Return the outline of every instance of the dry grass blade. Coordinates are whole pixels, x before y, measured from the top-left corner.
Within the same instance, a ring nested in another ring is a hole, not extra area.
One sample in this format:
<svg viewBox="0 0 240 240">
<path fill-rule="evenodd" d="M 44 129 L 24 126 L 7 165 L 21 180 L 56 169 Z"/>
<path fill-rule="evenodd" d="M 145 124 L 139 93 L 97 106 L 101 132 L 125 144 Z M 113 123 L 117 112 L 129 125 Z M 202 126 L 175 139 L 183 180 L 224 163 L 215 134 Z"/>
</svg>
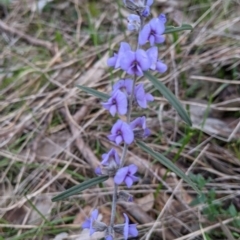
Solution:
<svg viewBox="0 0 240 240">
<path fill-rule="evenodd" d="M 134 46 L 136 41 L 136 35 L 125 30 L 129 12 L 121 6 L 123 2 L 106 0 L 100 1 L 74 0 L 45 1 L 43 8 L 33 10 L 32 5 L 37 6 L 42 1 L 24 0 L 0 1 L 0 158 L 0 232 L 3 239 L 53 239 L 65 232 L 68 239 L 77 239 L 82 233 L 78 224 L 74 224 L 75 215 L 87 216 L 85 209 L 99 208 L 109 212 L 112 190 L 112 179 L 67 200 L 52 204 L 47 212 L 42 206 L 44 202 L 58 194 L 94 176 L 94 170 L 99 164 L 102 154 L 114 146 L 121 155 L 122 148 L 109 142 L 106 137 L 115 121 L 101 106 L 101 100 L 90 96 L 75 86 L 79 84 L 109 95 L 113 83 L 120 78 L 129 78 L 117 69 L 108 69 L 106 62 L 109 56 L 119 48 L 119 43 L 124 40 Z M 240 238 L 240 232 L 237 227 L 240 220 L 237 214 L 240 210 L 240 167 L 239 161 L 240 155 L 240 81 L 239 18 L 240 6 L 239 1 L 223 0 L 210 1 L 206 0 L 178 1 L 155 0 L 152 9 L 152 16 L 159 16 L 159 10 L 167 15 L 167 24 L 177 27 L 185 23 L 194 26 L 193 30 L 166 35 L 166 42 L 159 47 L 159 55 L 162 61 L 168 65 L 169 70 L 158 78 L 177 96 L 191 117 L 193 128 L 186 126 L 170 106 L 167 100 L 159 96 L 147 79 L 139 79 L 154 96 L 155 100 L 145 112 L 135 108 L 133 118 L 144 114 L 152 134 L 145 141 L 148 146 L 162 153 L 184 172 L 191 171 L 191 176 L 204 194 L 205 199 L 199 199 L 194 191 L 159 163 L 153 161 L 133 143 L 129 148 L 126 160 L 127 164 L 135 163 L 138 167 L 139 182 L 129 189 L 124 186 L 119 188 L 133 194 L 135 201 L 132 205 L 121 203 L 118 209 L 120 218 L 117 223 L 123 223 L 122 212 L 127 212 L 133 222 L 138 223 L 139 239 L 164 240 L 189 239 L 206 236 L 210 239 Z M 109 222 L 109 216 L 103 214 L 103 221 Z"/>
</svg>

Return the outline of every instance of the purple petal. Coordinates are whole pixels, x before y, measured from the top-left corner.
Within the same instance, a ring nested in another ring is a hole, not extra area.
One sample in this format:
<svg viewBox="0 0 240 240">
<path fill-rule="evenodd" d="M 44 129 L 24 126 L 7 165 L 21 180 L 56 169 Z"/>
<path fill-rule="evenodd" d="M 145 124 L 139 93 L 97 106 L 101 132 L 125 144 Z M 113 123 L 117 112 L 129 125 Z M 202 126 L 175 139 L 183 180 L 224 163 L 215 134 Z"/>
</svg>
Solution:
<svg viewBox="0 0 240 240">
<path fill-rule="evenodd" d="M 138 181 L 139 179 L 139 177 L 137 177 L 133 175 L 132 174 L 131 178 L 133 181 L 134 182 Z"/>
<path fill-rule="evenodd" d="M 107 136 L 110 141 L 115 141 L 115 139 L 117 135 L 115 134 L 111 134 Z"/>
<path fill-rule="evenodd" d="M 119 114 L 122 115 L 126 114 L 128 109 L 127 110 L 128 103 L 126 95 L 119 90 L 117 90 L 118 92 L 116 98 L 117 105 L 117 109 Z"/>
<path fill-rule="evenodd" d="M 115 91 L 119 89 L 120 90 L 125 90 L 127 93 L 128 94 L 130 95 L 132 91 L 133 84 L 133 80 L 131 79 L 120 79 L 120 80 L 116 82 L 113 86 L 113 90 Z"/>
<path fill-rule="evenodd" d="M 81 226 L 82 226 L 83 229 L 87 228 L 91 228 L 90 227 L 91 222 L 90 219 L 87 219 L 87 220 L 83 222 Z"/>
<path fill-rule="evenodd" d="M 115 142 L 118 146 L 122 141 L 123 140 L 122 136 L 120 136 L 120 135 L 115 138 Z"/>
<path fill-rule="evenodd" d="M 155 40 L 155 36 L 154 35 L 150 35 L 149 40 L 151 46 L 154 46 Z"/>
<path fill-rule="evenodd" d="M 118 55 L 115 53 L 113 54 L 115 55 L 107 60 L 107 65 L 110 67 L 114 67 L 116 63 Z"/>
<path fill-rule="evenodd" d="M 149 101 L 154 101 L 154 97 L 149 93 L 148 92 L 145 96 L 146 100 Z"/>
<path fill-rule="evenodd" d="M 98 166 L 95 170 L 95 174 L 99 176 L 102 175 L 101 168 L 99 167 Z"/>
<path fill-rule="evenodd" d="M 146 51 L 146 52 L 149 58 L 151 66 L 150 64 L 150 68 L 153 70 L 155 70 L 156 66 L 156 64 L 158 56 L 158 48 L 156 47 L 152 47 L 150 48 Z"/>
<path fill-rule="evenodd" d="M 139 34 L 138 42 L 140 45 L 144 45 L 148 40 L 148 38 L 151 32 L 151 28 L 150 24 L 146 24 L 143 28 Z"/>
<path fill-rule="evenodd" d="M 123 122 L 119 119 L 113 126 L 111 130 L 112 135 L 113 134 L 115 134 L 119 131 L 117 130 L 120 130 Z"/>
<path fill-rule="evenodd" d="M 119 185 L 120 184 L 123 182 L 128 172 L 128 167 L 122 167 L 124 168 L 120 168 L 115 175 L 114 180 L 115 183 Z"/>
<path fill-rule="evenodd" d="M 134 237 L 138 236 L 138 231 L 136 227 L 136 224 L 130 224 L 129 227 L 128 232 L 129 230 L 129 235 L 133 236 Z"/>
<path fill-rule="evenodd" d="M 125 182 L 128 188 L 130 188 L 132 186 L 133 182 L 132 178 L 130 177 L 126 177 L 125 180 Z"/>
<path fill-rule="evenodd" d="M 162 35 L 156 35 L 155 38 L 155 42 L 159 44 L 164 42 L 165 41 L 165 37 Z"/>
<path fill-rule="evenodd" d="M 158 18 L 161 22 L 166 23 L 167 20 L 165 14 L 160 14 Z"/>
<path fill-rule="evenodd" d="M 122 136 L 125 143 L 130 144 L 132 143 L 134 139 L 134 135 L 132 130 L 130 126 L 126 123 L 123 123 L 122 126 L 121 130 L 122 132 Z"/>
<path fill-rule="evenodd" d="M 101 164 L 104 165 L 108 165 L 109 163 L 110 157 L 115 154 L 115 151 L 112 147 L 108 153 L 104 153 L 102 156 L 102 159 Z"/>
<path fill-rule="evenodd" d="M 120 64 L 121 68 L 126 71 L 130 68 L 132 63 L 135 59 L 135 53 L 132 51 L 126 51 L 121 59 Z"/>
<path fill-rule="evenodd" d="M 150 6 L 149 7 L 153 4 L 153 0 L 147 0 L 146 5 Z"/>
<path fill-rule="evenodd" d="M 120 91 L 123 87 L 124 89 L 124 79 L 121 79 L 117 81 L 113 86 L 113 91 L 115 91 L 119 89 Z"/>
<path fill-rule="evenodd" d="M 105 237 L 105 240 L 113 240 L 113 237 L 110 235 L 109 235 Z"/>
<path fill-rule="evenodd" d="M 139 25 L 141 21 L 139 16 L 135 14 L 130 14 L 128 17 L 128 21 L 132 22 L 135 21 L 139 23 Z"/>
<path fill-rule="evenodd" d="M 120 160 L 117 152 L 113 149 L 114 151 L 114 158 L 115 162 L 119 165 L 120 164 Z"/>
<path fill-rule="evenodd" d="M 116 61 L 115 68 L 121 67 L 120 66 L 120 64 L 123 57 L 126 51 L 130 51 L 131 49 L 130 45 L 129 44 L 125 42 L 121 42 L 120 47 L 118 54 L 118 56 Z"/>
<path fill-rule="evenodd" d="M 145 120 L 146 122 L 145 117 L 139 117 L 137 118 L 130 123 L 131 128 L 134 129 L 137 127 L 144 128 L 145 128 L 146 125 Z"/>
<path fill-rule="evenodd" d="M 148 6 L 147 5 L 141 13 L 141 16 L 146 17 L 150 15 L 150 7 Z"/>
<path fill-rule="evenodd" d="M 124 235 L 123 233 L 125 240 L 129 239 L 128 238 L 129 232 L 129 220 L 128 216 L 124 213 L 123 214 L 125 219 L 124 230 Z"/>
<path fill-rule="evenodd" d="M 128 166 L 128 172 L 132 175 L 136 173 L 138 168 L 136 165 L 132 164 Z"/>
<path fill-rule="evenodd" d="M 137 102 L 139 106 L 143 108 L 147 108 L 147 102 L 145 98 L 141 99 L 137 99 Z"/>
<path fill-rule="evenodd" d="M 96 220 L 98 216 L 98 209 L 95 209 L 91 214 L 92 219 Z"/>
<path fill-rule="evenodd" d="M 92 226 L 90 229 L 90 237 L 95 231 L 95 230 Z"/>
<path fill-rule="evenodd" d="M 156 31 L 157 35 L 162 35 L 163 34 L 165 30 L 165 26 L 163 22 L 158 19 L 156 20 L 159 20 L 155 22 L 157 22 Z"/>
<path fill-rule="evenodd" d="M 117 106 L 116 105 L 112 105 L 109 110 L 109 111 L 112 116 L 116 116 L 115 115 L 117 111 Z"/>
<path fill-rule="evenodd" d="M 168 67 L 167 66 L 167 65 L 160 61 L 158 61 L 156 65 L 156 70 L 161 73 L 162 73 L 166 72 Z"/>
<path fill-rule="evenodd" d="M 161 34 L 163 33 L 165 29 L 162 31 L 161 31 L 163 27 L 165 28 L 164 24 L 161 22 L 160 22 L 158 18 L 154 18 L 149 22 L 151 29 L 152 30 L 156 33 L 154 34 Z"/>
<path fill-rule="evenodd" d="M 144 138 L 149 136 L 151 133 L 149 129 L 147 127 L 144 131 L 143 138 L 144 136 Z"/>
<path fill-rule="evenodd" d="M 138 68 L 133 71 L 133 74 L 136 74 L 138 76 L 143 76 L 143 72 L 140 66 L 138 64 L 137 67 Z"/>
<path fill-rule="evenodd" d="M 139 48 L 136 52 L 136 59 L 138 62 L 140 66 L 143 71 L 148 70 L 150 66 L 150 62 L 149 58 L 147 54 L 144 50 L 140 49 Z"/>
<path fill-rule="evenodd" d="M 131 79 L 125 79 L 125 86 L 128 94 L 130 95 L 132 92 L 133 84 L 133 80 Z"/>
<path fill-rule="evenodd" d="M 111 106 L 111 103 L 107 102 L 104 102 L 100 104 L 107 110 L 109 110 Z"/>
</svg>

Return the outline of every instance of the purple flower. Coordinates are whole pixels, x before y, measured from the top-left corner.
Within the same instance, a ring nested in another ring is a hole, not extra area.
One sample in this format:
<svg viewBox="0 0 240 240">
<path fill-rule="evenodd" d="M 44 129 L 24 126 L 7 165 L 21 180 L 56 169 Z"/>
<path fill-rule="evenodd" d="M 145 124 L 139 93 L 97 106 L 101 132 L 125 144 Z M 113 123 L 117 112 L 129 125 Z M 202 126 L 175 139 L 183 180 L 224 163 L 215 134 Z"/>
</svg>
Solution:
<svg viewBox="0 0 240 240">
<path fill-rule="evenodd" d="M 134 120 L 130 123 L 130 125 L 134 132 L 135 137 L 144 137 L 144 138 L 149 136 L 150 134 L 150 130 L 147 128 L 146 123 L 146 119 L 144 115 L 143 117 L 139 117 Z"/>
<path fill-rule="evenodd" d="M 130 126 L 126 123 L 121 120 L 118 120 L 113 126 L 111 130 L 111 134 L 107 136 L 110 141 L 115 141 L 115 142 L 118 146 L 123 140 L 126 144 L 130 144 L 132 143 L 134 139 L 134 135 L 132 130 Z"/>
<path fill-rule="evenodd" d="M 94 223 L 97 219 L 98 215 L 98 211 L 96 208 L 93 212 L 92 210 L 91 217 L 87 219 L 86 220 L 82 225 L 82 227 L 83 229 L 88 228 L 90 229 L 90 237 L 96 230 L 93 226 Z"/>
<path fill-rule="evenodd" d="M 162 62 L 163 61 L 158 60 L 158 48 L 156 47 L 152 47 L 150 48 L 146 51 L 149 57 L 150 61 L 151 64 L 150 69 L 155 70 L 156 70 L 161 73 L 164 73 L 167 69 L 167 65 Z"/>
<path fill-rule="evenodd" d="M 140 29 L 141 25 L 141 20 L 139 16 L 134 14 L 130 14 L 128 17 L 128 30 L 131 31 L 138 31 Z"/>
<path fill-rule="evenodd" d="M 125 51 L 120 61 L 120 64 L 121 68 L 129 74 L 132 75 L 142 76 L 144 71 L 148 70 L 150 66 L 150 63 L 149 58 L 147 54 L 144 50 L 140 49 L 139 48 L 136 52 L 130 51 Z"/>
<path fill-rule="evenodd" d="M 147 108 L 147 102 L 152 101 L 154 100 L 153 96 L 151 94 L 147 93 L 145 93 L 144 87 L 143 83 L 141 83 L 137 85 L 136 86 L 134 90 L 134 93 L 135 99 L 140 107 L 145 108 Z"/>
<path fill-rule="evenodd" d="M 125 94 L 119 90 L 117 90 L 113 92 L 111 97 L 109 98 L 107 102 L 103 103 L 102 104 L 105 109 L 109 110 L 110 113 L 113 117 L 117 113 L 121 115 L 123 115 L 127 113 L 128 107 L 127 109 L 128 103 L 128 102 L 127 98 Z"/>
<path fill-rule="evenodd" d="M 120 79 L 120 80 L 116 82 L 113 86 L 113 89 L 114 91 L 118 89 L 125 92 L 129 95 L 131 95 L 133 86 L 133 80 L 131 79 Z"/>
<path fill-rule="evenodd" d="M 164 33 L 165 29 L 165 25 L 166 18 L 164 19 L 163 15 L 159 15 L 162 17 L 152 19 L 149 23 L 145 25 L 139 34 L 139 36 L 138 41 L 140 45 L 144 45 L 147 41 L 149 41 L 151 46 L 155 45 L 153 44 L 163 43 L 165 39 L 163 35 L 162 34 Z"/>
<path fill-rule="evenodd" d="M 115 149 L 112 148 L 109 152 L 102 155 L 102 160 L 101 164 L 105 166 L 112 165 L 112 164 L 116 165 L 120 165 L 120 160 L 118 155 Z"/>
<path fill-rule="evenodd" d="M 108 66 L 116 68 L 119 68 L 120 66 L 120 61 L 123 55 L 126 51 L 130 51 L 131 49 L 130 45 L 129 44 L 125 42 L 121 42 L 120 47 L 118 53 L 114 53 L 114 56 L 110 58 L 109 58 L 107 62 Z"/>
<path fill-rule="evenodd" d="M 138 231 L 136 227 L 136 224 L 129 224 L 129 219 L 128 217 L 125 213 L 123 214 L 125 219 L 124 229 L 123 236 L 124 234 L 124 239 L 127 240 L 129 236 L 133 236 L 134 237 L 138 236 Z"/>
<path fill-rule="evenodd" d="M 133 164 L 130 165 L 122 168 L 121 168 L 118 170 L 114 178 L 114 182 L 119 185 L 120 184 L 123 182 L 129 187 L 131 187 L 133 183 L 134 182 L 138 180 L 138 177 L 134 176 L 134 175 L 137 171 L 137 166 Z"/>
</svg>

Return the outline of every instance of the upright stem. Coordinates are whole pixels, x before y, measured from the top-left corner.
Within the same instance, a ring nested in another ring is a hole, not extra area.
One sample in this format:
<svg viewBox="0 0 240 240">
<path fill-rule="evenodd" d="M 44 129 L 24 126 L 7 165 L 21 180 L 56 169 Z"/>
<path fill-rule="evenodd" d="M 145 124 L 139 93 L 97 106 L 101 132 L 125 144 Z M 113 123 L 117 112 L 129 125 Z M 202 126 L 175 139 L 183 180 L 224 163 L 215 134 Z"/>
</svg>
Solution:
<svg viewBox="0 0 240 240">
<path fill-rule="evenodd" d="M 118 189 L 118 185 L 114 183 L 114 189 L 112 201 L 111 217 L 110 221 L 110 225 L 112 228 L 112 234 L 114 234 L 113 228 L 114 224 L 114 223 L 116 212 L 117 197 Z"/>
<path fill-rule="evenodd" d="M 112 229 L 112 234 L 114 237 L 114 233 L 113 229 L 116 212 L 117 197 L 118 189 L 118 185 L 114 183 L 114 189 L 112 201 L 111 217 L 110 221 L 110 225 Z M 137 80 L 137 76 L 135 75 L 134 74 L 134 79 L 132 91 L 129 100 L 129 102 L 127 116 L 127 123 L 129 124 L 131 120 L 132 109 L 134 94 L 134 88 Z M 122 155 L 120 162 L 120 168 L 124 166 L 124 164 L 128 148 L 128 146 L 125 142 L 124 145 Z M 141 16 L 141 28 L 142 30 L 143 23 L 143 19 Z M 139 45 L 137 42 L 136 50 L 139 49 Z"/>
</svg>

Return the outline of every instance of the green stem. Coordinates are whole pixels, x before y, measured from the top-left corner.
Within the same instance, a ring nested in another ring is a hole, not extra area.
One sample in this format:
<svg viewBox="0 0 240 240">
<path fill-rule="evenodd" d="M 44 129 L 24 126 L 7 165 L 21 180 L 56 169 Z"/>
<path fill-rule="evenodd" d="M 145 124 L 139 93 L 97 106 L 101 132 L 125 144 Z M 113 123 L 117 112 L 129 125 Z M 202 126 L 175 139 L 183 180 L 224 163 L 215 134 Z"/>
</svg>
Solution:
<svg viewBox="0 0 240 240">
<path fill-rule="evenodd" d="M 112 230 L 112 234 L 114 238 L 114 230 L 113 232 L 114 223 L 116 212 L 117 199 L 118 189 L 118 185 L 114 183 L 114 189 L 112 201 L 112 207 L 111 214 L 110 225 Z M 129 124 L 131 121 L 132 108 L 134 95 L 134 87 L 137 81 L 137 77 L 138 76 L 134 75 L 134 79 L 132 91 L 129 100 L 129 105 L 127 115 L 127 123 Z M 122 155 L 120 162 L 120 168 L 122 168 L 124 166 L 125 160 L 127 154 L 128 146 L 125 142 L 124 145 Z M 141 30 L 143 26 L 143 19 L 141 16 Z M 139 45 L 137 42 L 136 50 L 139 49 Z"/>
</svg>

